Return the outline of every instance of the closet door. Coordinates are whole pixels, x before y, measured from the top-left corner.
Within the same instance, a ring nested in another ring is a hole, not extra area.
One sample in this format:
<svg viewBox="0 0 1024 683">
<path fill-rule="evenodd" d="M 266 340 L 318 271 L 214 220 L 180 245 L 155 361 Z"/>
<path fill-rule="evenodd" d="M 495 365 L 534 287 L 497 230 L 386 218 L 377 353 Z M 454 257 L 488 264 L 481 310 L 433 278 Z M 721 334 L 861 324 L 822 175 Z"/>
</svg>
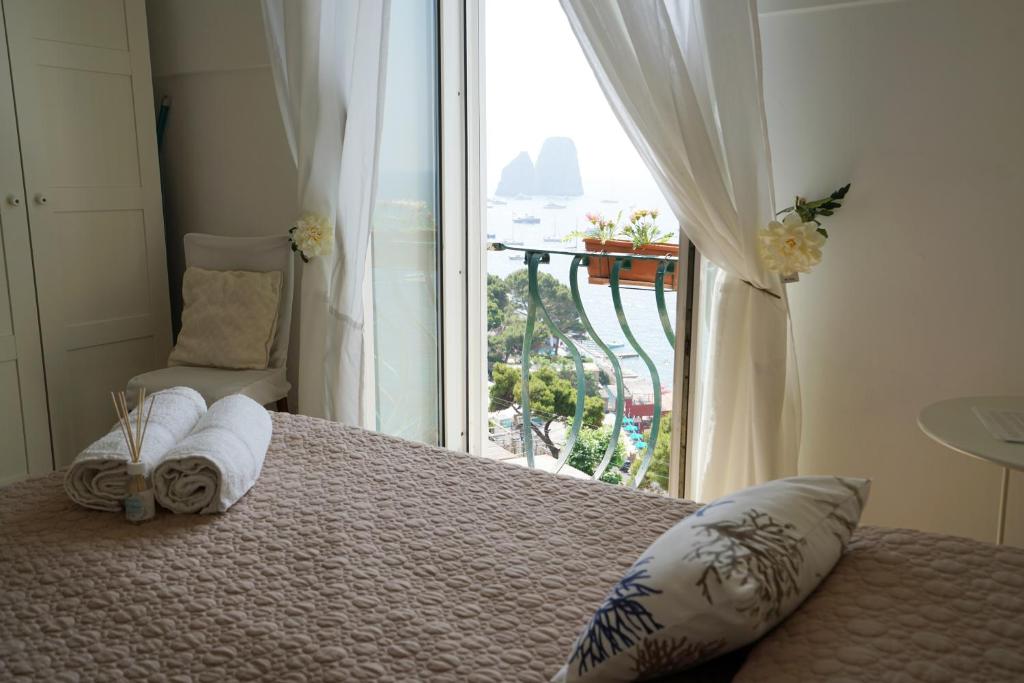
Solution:
<svg viewBox="0 0 1024 683">
<path fill-rule="evenodd" d="M 143 0 L 3 0 L 20 137 L 31 234 L 55 459 L 57 466 L 68 464 L 78 450 L 110 428 L 114 420 L 109 391 L 122 388 L 133 375 L 165 365 L 171 342 L 165 254 L 146 21 Z"/>
<path fill-rule="evenodd" d="M 53 469 L 41 349 L 32 270 L 32 260 L 12 91 L 9 77 L 6 45 L 2 38 L 3 21 L 0 15 L 0 486 L 33 474 L 39 474 Z"/>
</svg>

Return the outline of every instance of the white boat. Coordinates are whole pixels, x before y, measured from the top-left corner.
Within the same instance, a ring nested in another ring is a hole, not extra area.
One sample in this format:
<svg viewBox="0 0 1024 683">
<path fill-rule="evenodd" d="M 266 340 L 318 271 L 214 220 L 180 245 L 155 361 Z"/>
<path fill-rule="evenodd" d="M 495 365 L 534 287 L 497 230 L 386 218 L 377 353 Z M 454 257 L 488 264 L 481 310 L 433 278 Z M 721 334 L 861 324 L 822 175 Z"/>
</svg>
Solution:
<svg viewBox="0 0 1024 683">
<path fill-rule="evenodd" d="M 489 241 L 490 240 L 496 239 L 496 233 L 494 233 L 488 232 L 487 234 L 486 232 L 486 237 Z"/>
<path fill-rule="evenodd" d="M 541 220 L 537 217 L 529 214 L 525 214 L 527 215 L 520 216 L 513 219 L 513 223 L 520 224 L 539 224 Z"/>
<path fill-rule="evenodd" d="M 562 239 L 556 236 L 545 236 L 543 239 L 544 242 L 551 243 L 558 243 L 562 242 Z"/>
<path fill-rule="evenodd" d="M 553 202 L 549 202 L 543 206 L 544 209 L 553 210 L 565 209 L 567 207 L 564 205 Z"/>
</svg>

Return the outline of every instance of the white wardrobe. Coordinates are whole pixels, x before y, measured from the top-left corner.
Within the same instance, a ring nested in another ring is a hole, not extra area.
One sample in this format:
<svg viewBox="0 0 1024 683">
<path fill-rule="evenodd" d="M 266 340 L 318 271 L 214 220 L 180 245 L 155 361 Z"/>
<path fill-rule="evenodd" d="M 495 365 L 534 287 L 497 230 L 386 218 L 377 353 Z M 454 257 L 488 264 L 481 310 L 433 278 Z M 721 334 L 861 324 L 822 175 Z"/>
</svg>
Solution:
<svg viewBox="0 0 1024 683">
<path fill-rule="evenodd" d="M 3 30 L 0 34 L 0 385 L 0 485 L 67 464 L 85 444 L 108 430 L 114 420 L 109 391 L 122 388 L 133 375 L 165 365 L 171 342 L 168 289 L 152 89 L 144 0 L 0 0 Z"/>
</svg>

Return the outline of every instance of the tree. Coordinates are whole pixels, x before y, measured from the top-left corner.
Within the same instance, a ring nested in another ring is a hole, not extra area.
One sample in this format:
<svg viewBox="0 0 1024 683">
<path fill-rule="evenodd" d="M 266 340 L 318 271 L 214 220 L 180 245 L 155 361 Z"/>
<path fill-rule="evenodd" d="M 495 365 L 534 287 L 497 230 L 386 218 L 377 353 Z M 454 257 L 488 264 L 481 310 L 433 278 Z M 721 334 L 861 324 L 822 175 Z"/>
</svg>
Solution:
<svg viewBox="0 0 1024 683">
<path fill-rule="evenodd" d="M 518 358 L 522 356 L 522 345 L 525 328 L 525 320 L 513 317 L 511 320 L 507 318 L 502 327 L 491 334 L 488 341 L 488 360 L 491 365 L 498 362 L 507 363 L 513 358 Z M 550 334 L 547 327 L 544 323 L 537 321 L 534 328 L 533 342 L 531 352 L 537 352 L 546 344 Z"/>
<path fill-rule="evenodd" d="M 494 274 L 488 274 L 487 279 L 487 328 L 489 332 L 498 329 L 503 326 L 506 320 L 509 305 L 508 294 L 508 287 L 504 279 Z"/>
<path fill-rule="evenodd" d="M 658 441 L 655 447 L 650 466 L 641 485 L 642 489 L 660 488 L 662 490 L 668 490 L 669 474 L 669 463 L 671 448 L 671 413 L 665 411 L 662 415 L 659 431 Z M 643 457 L 637 456 L 631 464 L 630 469 L 630 477 L 635 476 Z M 650 430 L 645 430 L 644 435 L 645 442 L 649 443 L 650 435 Z"/>
<path fill-rule="evenodd" d="M 528 386 L 531 414 L 531 426 L 534 432 L 544 443 L 554 457 L 558 457 L 559 449 L 552 440 L 550 430 L 553 423 L 557 421 L 565 422 L 575 414 L 576 390 L 570 381 L 560 376 L 549 363 L 530 371 Z M 517 414 L 522 414 L 520 402 L 522 386 L 521 369 L 501 363 L 495 363 L 492 369 L 492 381 L 489 410 L 493 411 L 512 407 Z M 584 426 L 598 426 L 603 419 L 604 411 L 603 401 L 596 397 L 586 397 L 584 408 Z M 541 424 L 537 424 L 534 420 L 539 420 Z"/>
<path fill-rule="evenodd" d="M 550 366 L 563 378 L 570 381 L 576 381 L 576 369 L 574 360 L 566 356 L 555 356 L 549 358 L 545 358 L 538 361 L 538 366 Z M 607 384 L 608 377 L 606 372 L 602 370 L 585 371 L 584 377 L 585 381 L 585 396 L 599 397 L 602 383 Z"/>
<path fill-rule="evenodd" d="M 584 426 L 580 430 L 574 449 L 567 462 L 571 466 L 587 474 L 593 475 L 604 456 L 611 437 L 611 427 L 605 426 L 597 428 Z M 625 449 L 620 438 L 608 466 L 600 480 L 614 484 L 621 483 L 622 477 L 619 470 L 625 459 Z"/>
<path fill-rule="evenodd" d="M 584 330 L 569 289 L 550 274 L 539 272 L 537 280 L 540 297 L 554 324 L 566 335 Z M 529 298 L 528 270 L 522 269 L 511 273 L 505 280 L 508 294 L 508 300 L 511 307 L 525 317 L 527 311 Z M 555 345 L 556 353 L 561 341 L 556 339 Z"/>
</svg>

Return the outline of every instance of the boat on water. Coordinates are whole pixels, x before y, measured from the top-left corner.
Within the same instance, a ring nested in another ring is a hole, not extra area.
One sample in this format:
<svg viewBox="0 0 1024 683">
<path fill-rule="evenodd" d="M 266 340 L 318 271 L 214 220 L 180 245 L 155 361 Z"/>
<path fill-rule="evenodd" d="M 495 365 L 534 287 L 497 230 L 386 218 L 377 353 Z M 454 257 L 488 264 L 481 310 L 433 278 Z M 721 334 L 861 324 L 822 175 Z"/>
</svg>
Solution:
<svg viewBox="0 0 1024 683">
<path fill-rule="evenodd" d="M 530 214 L 525 214 L 525 215 L 513 218 L 513 223 L 520 224 L 538 224 L 541 222 L 539 218 Z"/>
<path fill-rule="evenodd" d="M 547 243 L 561 243 L 562 239 L 556 236 L 543 236 L 543 241 Z"/>
<path fill-rule="evenodd" d="M 549 202 L 543 206 L 544 209 L 555 210 L 561 209 L 565 209 L 566 205 L 559 204 L 554 202 Z"/>
<path fill-rule="evenodd" d="M 503 200 L 493 198 L 488 200 L 489 205 L 496 205 L 494 206 L 503 205 L 507 205 L 507 202 Z"/>
<path fill-rule="evenodd" d="M 624 342 L 620 339 L 612 339 L 606 341 L 606 346 L 611 349 L 620 348 L 624 346 Z"/>
<path fill-rule="evenodd" d="M 637 352 L 630 350 L 617 351 L 616 354 L 619 358 L 627 359 L 625 358 L 632 358 L 639 357 L 639 354 Z"/>
<path fill-rule="evenodd" d="M 513 240 L 509 239 L 511 240 L 506 240 L 505 239 L 504 244 L 508 246 L 523 246 L 524 242 L 521 240 Z"/>
<path fill-rule="evenodd" d="M 604 199 L 600 200 L 600 203 L 607 204 L 615 204 L 619 203 L 618 200 L 610 199 Z"/>
<path fill-rule="evenodd" d="M 486 233 L 486 238 L 490 240 L 492 240 L 496 238 L 496 233 L 491 232 L 487 232 L 489 233 Z"/>
</svg>

